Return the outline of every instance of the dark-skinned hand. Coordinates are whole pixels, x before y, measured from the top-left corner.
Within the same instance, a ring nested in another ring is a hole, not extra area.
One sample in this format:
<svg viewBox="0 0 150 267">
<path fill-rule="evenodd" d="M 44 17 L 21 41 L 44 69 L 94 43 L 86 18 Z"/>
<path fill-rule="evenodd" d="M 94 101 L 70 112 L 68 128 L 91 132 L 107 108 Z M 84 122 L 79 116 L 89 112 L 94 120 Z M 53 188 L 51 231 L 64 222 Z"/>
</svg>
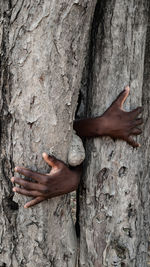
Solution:
<svg viewBox="0 0 150 267">
<path fill-rule="evenodd" d="M 61 161 L 57 160 L 55 157 L 47 155 L 46 153 L 43 153 L 43 157 L 44 159 L 51 168 L 51 169 L 50 173 L 46 174 L 35 172 L 23 167 L 15 167 L 15 171 L 27 177 L 32 178 L 33 182 L 17 177 L 12 177 L 11 180 L 12 182 L 17 184 L 21 186 L 21 187 L 22 188 L 14 186 L 13 191 L 26 196 L 32 197 L 35 198 L 26 203 L 24 207 L 28 208 L 37 204 L 47 199 L 65 194 L 73 191 L 77 189 L 80 180 L 81 172 L 81 167 L 77 167 L 72 170 L 68 168 L 68 166 Z"/>
<path fill-rule="evenodd" d="M 142 107 L 139 107 L 133 110 L 134 111 L 127 112 L 123 110 L 123 105 L 125 101 L 129 94 L 130 88 L 127 86 L 124 91 L 122 91 L 115 101 L 112 104 L 104 113 L 103 115 L 95 118 L 92 118 L 80 120 L 74 122 L 74 128 L 79 136 L 84 137 L 108 136 L 109 136 L 114 139 L 120 139 L 125 141 L 133 147 L 137 147 L 141 146 L 131 137 L 134 135 L 138 135 L 142 133 L 141 129 L 139 129 L 139 127 L 143 122 L 142 118 L 138 118 L 142 111 Z"/>
<path fill-rule="evenodd" d="M 103 116 L 105 120 L 105 135 L 108 135 L 114 139 L 120 139 L 124 140 L 129 144 L 134 147 L 139 147 L 140 145 L 130 136 L 137 135 L 138 135 L 142 133 L 141 129 L 137 128 L 144 122 L 141 118 L 138 118 L 142 111 L 142 107 L 139 107 L 133 110 L 134 111 L 127 112 L 123 110 L 123 105 L 125 101 L 128 96 L 130 91 L 129 87 L 126 87 L 125 89 L 112 104 L 108 109 L 103 115 Z"/>
</svg>

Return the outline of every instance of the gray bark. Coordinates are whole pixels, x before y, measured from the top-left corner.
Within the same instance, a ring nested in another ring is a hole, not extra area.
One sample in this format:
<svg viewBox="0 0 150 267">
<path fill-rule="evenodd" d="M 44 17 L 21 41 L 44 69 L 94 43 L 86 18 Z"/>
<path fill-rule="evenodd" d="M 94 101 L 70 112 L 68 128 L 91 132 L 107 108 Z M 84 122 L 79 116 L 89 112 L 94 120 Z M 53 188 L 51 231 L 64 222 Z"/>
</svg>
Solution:
<svg viewBox="0 0 150 267">
<path fill-rule="evenodd" d="M 148 266 L 150 261 L 148 257 L 149 231 L 149 166 L 150 158 L 149 137 L 150 123 L 149 119 L 150 105 L 149 75 L 150 71 L 148 13 L 149 5 L 148 0 L 123 1 L 119 0 L 94 1 L 86 0 L 53 1 L 43 0 L 15 0 L 9 1 L 1 0 L 0 5 L 1 18 L 0 23 L 1 76 L 0 107 L 1 126 L 0 131 L 0 203 L 0 267 L 32 267 L 36 266 L 69 267 L 106 267 L 116 266 L 143 267 Z M 132 89 L 125 106 L 126 110 L 134 109 L 138 105 L 144 104 L 144 131 L 142 137 L 137 137 L 143 147 L 134 150 L 122 141 L 114 141 L 109 138 L 97 138 L 86 141 L 86 157 L 84 173 L 79 193 L 79 204 L 78 208 L 80 231 L 79 241 L 80 245 L 79 251 L 70 206 L 70 195 L 55 198 L 28 210 L 22 208 L 28 199 L 21 196 L 14 196 L 10 179 L 14 172 L 14 166 L 21 165 L 44 173 L 49 170 L 42 160 L 42 152 L 53 152 L 55 156 L 66 161 L 72 134 L 72 124 L 76 107 L 79 89 L 82 89 L 83 97 L 79 114 L 91 116 L 101 115 L 127 83 Z M 85 64 L 85 55 L 87 59 Z"/>
<path fill-rule="evenodd" d="M 93 22 L 89 60 L 91 68 L 86 70 L 86 75 L 91 78 L 87 80 L 88 96 L 87 102 L 88 108 L 88 116 L 94 116 L 101 115 L 112 102 L 125 85 L 130 85 L 131 92 L 125 105 L 125 110 L 131 110 L 138 106 L 144 105 L 144 113 L 145 123 L 143 136 L 137 138 L 143 147 L 138 149 L 134 149 L 122 141 L 114 141 L 109 138 L 97 138 L 86 142 L 86 169 L 83 178 L 83 182 L 80 191 L 80 266 L 90 266 L 98 267 L 105 266 L 109 267 L 114 266 L 121 267 L 126 266 L 135 267 L 144 267 L 148 266 L 149 221 L 149 174 L 150 170 L 149 165 L 150 143 L 149 132 L 150 123 L 149 120 L 149 105 L 150 101 L 149 86 L 149 49 L 150 45 L 149 40 L 149 34 L 147 30 L 148 18 L 148 1 L 98 1 L 97 4 Z"/>
<path fill-rule="evenodd" d="M 19 0 L 17 1 L 4 1 L 0 2 L 1 14 L 1 105 L 1 163 L 0 170 L 1 174 L 0 195 L 1 200 L 0 237 L 1 249 L 0 266 L 15 267 L 25 266 L 29 267 L 38 266 L 75 266 L 77 259 L 77 242 L 74 225 L 72 219 L 70 208 L 69 195 L 56 198 L 41 204 L 34 208 L 25 211 L 23 207 L 28 198 L 20 196 L 13 197 L 10 179 L 14 172 L 14 166 L 19 165 L 43 172 L 48 170 L 42 159 L 42 152 L 52 152 L 59 158 L 66 161 L 72 133 L 72 126 L 78 95 L 87 46 L 87 42 L 95 1 L 54 1 L 37 1 Z"/>
</svg>

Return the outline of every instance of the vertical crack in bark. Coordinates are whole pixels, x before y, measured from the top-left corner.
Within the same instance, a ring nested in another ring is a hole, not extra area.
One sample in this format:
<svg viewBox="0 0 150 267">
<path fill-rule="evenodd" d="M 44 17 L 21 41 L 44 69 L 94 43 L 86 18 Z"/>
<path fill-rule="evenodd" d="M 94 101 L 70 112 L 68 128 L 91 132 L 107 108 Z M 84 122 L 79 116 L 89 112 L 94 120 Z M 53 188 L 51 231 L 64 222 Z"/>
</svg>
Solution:
<svg viewBox="0 0 150 267">
<path fill-rule="evenodd" d="M 90 91 L 92 86 L 92 82 L 93 76 L 92 78 L 93 67 L 93 63 L 95 56 L 96 47 L 96 43 L 99 26 L 100 22 L 103 26 L 103 20 L 104 12 L 106 4 L 107 1 L 100 1 L 98 0 L 96 5 L 92 23 L 91 28 L 90 38 L 89 47 L 89 51 L 86 60 L 85 67 L 83 73 L 81 84 L 81 88 L 79 96 L 77 108 L 76 113 L 76 119 L 80 119 L 81 118 L 89 115 L 89 110 L 88 110 L 90 107 L 88 103 L 89 94 L 91 94 Z M 80 240 L 80 196 L 84 194 L 85 189 L 84 188 L 84 180 L 83 182 L 81 177 L 81 183 L 80 187 L 77 191 L 76 198 L 76 225 L 75 223 L 77 236 Z M 101 31 L 102 38 L 104 34 L 104 27 L 102 27 Z M 86 146 L 86 142 L 87 141 L 83 140 L 84 144 L 84 146 Z M 86 162 L 84 165 L 85 169 L 86 167 Z"/>
<path fill-rule="evenodd" d="M 106 4 L 107 1 L 104 1 L 100 0 L 102 1 L 97 1 L 97 3 L 95 9 L 93 20 L 92 24 L 90 41 L 89 50 L 88 60 L 87 71 L 88 75 L 87 76 L 87 101 L 92 93 L 92 89 L 93 71 L 93 64 L 95 57 L 96 50 L 97 36 L 99 28 L 100 22 L 101 24 L 101 40 L 103 39 L 104 33 L 104 25 L 103 21 L 104 17 L 104 12 Z M 88 100 L 86 103 L 86 115 L 89 115 L 91 112 Z M 101 51 L 98 52 L 101 53 Z"/>
</svg>

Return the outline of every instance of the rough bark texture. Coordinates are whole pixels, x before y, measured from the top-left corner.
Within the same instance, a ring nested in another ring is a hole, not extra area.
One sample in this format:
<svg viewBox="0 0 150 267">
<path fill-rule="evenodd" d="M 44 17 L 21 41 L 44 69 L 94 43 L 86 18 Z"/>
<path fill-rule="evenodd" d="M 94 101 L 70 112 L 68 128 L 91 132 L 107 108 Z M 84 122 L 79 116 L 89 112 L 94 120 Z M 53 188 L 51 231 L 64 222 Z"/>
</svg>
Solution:
<svg viewBox="0 0 150 267">
<path fill-rule="evenodd" d="M 94 116 L 102 114 L 115 98 L 125 85 L 130 85 L 131 92 L 125 105 L 126 110 L 134 109 L 143 102 L 145 123 L 143 136 L 137 139 L 141 142 L 142 147 L 138 149 L 134 149 L 122 141 L 114 141 L 109 138 L 95 139 L 86 142 L 86 168 L 80 192 L 80 266 L 90 266 L 98 267 L 105 266 L 109 267 L 114 266 L 121 267 L 126 266 L 133 267 L 144 267 L 148 266 L 149 219 L 149 174 L 150 170 L 149 163 L 149 156 L 150 152 L 149 143 L 150 142 L 149 133 L 150 128 L 149 113 L 150 96 L 149 89 L 149 79 L 148 75 L 150 71 L 149 66 L 149 33 L 147 32 L 148 14 L 148 1 L 123 1 L 119 0 L 113 1 L 98 1 L 94 16 L 91 38 L 91 42 L 89 60 L 90 67 L 87 71 L 87 77 L 91 78 L 87 80 L 88 96 L 87 102 L 88 108 L 88 116 Z M 147 40 L 147 48 L 145 49 Z"/>
<path fill-rule="evenodd" d="M 21 165 L 46 173 L 47 168 L 42 159 L 42 152 L 52 152 L 59 158 L 66 161 L 68 149 L 72 132 L 72 124 L 77 101 L 85 55 L 87 48 L 87 40 L 91 23 L 92 14 L 94 11 L 95 1 L 51 1 L 45 0 L 37 1 L 19 0 L 17 1 L 4 1 L 0 2 L 1 16 L 1 101 L 0 107 L 1 111 L 1 164 L 0 168 L 1 176 L 0 187 L 1 191 L 0 244 L 0 266 L 15 267 L 25 266 L 29 267 L 38 266 L 71 266 L 75 266 L 77 258 L 77 243 L 75 231 L 70 211 L 69 196 L 63 196 L 39 205 L 33 209 L 25 210 L 22 205 L 28 200 L 21 196 L 13 197 L 10 179 L 14 172 L 14 166 Z"/>
<path fill-rule="evenodd" d="M 0 82 L 1 89 L 0 94 L 0 188 L 0 267 L 33 267 L 37 266 L 46 267 L 84 267 L 145 267 L 150 265 L 150 261 L 148 257 L 149 243 L 149 204 L 150 140 L 149 136 L 150 126 L 149 116 L 150 112 L 150 75 L 150 32 L 148 26 L 148 18 L 149 0 L 122 0 L 93 1 L 87 0 L 51 0 L 1 0 L 0 5 L 0 49 L 1 53 Z M 128 111 L 143 103 L 145 124 L 143 136 L 139 138 L 142 147 L 134 150 L 125 143 L 120 141 L 114 141 L 109 138 L 95 139 L 86 142 L 86 158 L 84 175 L 79 193 L 79 197 L 77 231 L 80 223 L 80 247 L 79 260 L 77 260 L 78 245 L 70 208 L 70 200 L 69 195 L 53 199 L 26 211 L 23 206 L 27 198 L 13 195 L 10 178 L 14 173 L 14 165 L 22 165 L 43 172 L 48 170 L 41 157 L 42 152 L 52 152 L 59 158 L 66 161 L 72 133 L 72 126 L 78 95 L 79 88 L 82 89 L 83 102 L 81 102 L 79 116 L 87 115 L 93 116 L 102 114 L 127 83 L 131 88 L 131 92 L 125 106 Z M 83 75 L 84 59 L 86 55 L 87 62 Z M 92 25 L 91 36 L 90 31 Z"/>
</svg>

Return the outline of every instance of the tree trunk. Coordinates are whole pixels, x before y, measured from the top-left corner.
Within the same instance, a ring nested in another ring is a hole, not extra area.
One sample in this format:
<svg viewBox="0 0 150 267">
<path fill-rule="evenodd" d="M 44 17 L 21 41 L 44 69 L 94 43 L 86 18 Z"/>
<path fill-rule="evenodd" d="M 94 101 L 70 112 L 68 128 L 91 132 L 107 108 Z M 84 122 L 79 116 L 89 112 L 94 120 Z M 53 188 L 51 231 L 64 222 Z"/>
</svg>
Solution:
<svg viewBox="0 0 150 267">
<path fill-rule="evenodd" d="M 87 68 L 87 87 L 88 93 L 87 104 L 88 116 L 94 116 L 101 115 L 112 102 L 125 85 L 130 85 L 131 92 L 125 105 L 125 110 L 132 110 L 143 103 L 144 107 L 144 131 L 142 137 L 137 139 L 142 144 L 142 148 L 134 149 L 124 142 L 120 141 L 115 141 L 109 138 L 96 138 L 86 142 L 86 160 L 83 181 L 80 192 L 80 266 L 90 266 L 98 267 L 105 266 L 109 267 L 114 266 L 121 267 L 125 266 L 144 267 L 148 266 L 149 219 L 149 174 L 150 170 L 149 163 L 150 159 L 149 134 L 149 129 L 150 125 L 149 118 L 150 99 L 149 86 L 150 58 L 149 49 L 150 45 L 149 40 L 149 32 L 147 31 L 148 17 L 148 1 L 106 1 L 98 1 L 95 11 L 92 28 L 89 60 L 91 68 Z"/>
<path fill-rule="evenodd" d="M 149 0 L 122 1 L 118 0 L 95 1 L 86 0 L 58 1 L 38 0 L 1 0 L 0 5 L 1 16 L 0 25 L 1 72 L 0 115 L 1 120 L 0 137 L 1 146 L 0 157 L 0 197 L 1 201 L 0 234 L 0 267 L 32 267 L 37 266 L 50 267 L 106 267 L 116 266 L 121 267 L 145 267 L 150 265 L 148 257 L 149 231 L 149 183 L 150 159 L 149 137 L 150 123 L 149 119 L 150 105 L 149 74 L 150 70 L 148 14 Z M 134 109 L 138 105 L 144 104 L 144 131 L 142 137 L 137 137 L 143 147 L 137 149 L 133 149 L 123 141 L 114 141 L 109 138 L 97 138 L 86 141 L 86 157 L 84 173 L 79 193 L 79 203 L 78 208 L 80 232 L 79 240 L 80 246 L 79 261 L 77 240 L 70 207 L 70 196 L 68 195 L 52 199 L 26 211 L 22 206 L 27 202 L 27 198 L 20 196 L 14 196 L 10 179 L 14 172 L 14 166 L 21 165 L 44 173 L 48 170 L 42 159 L 42 152 L 51 152 L 58 158 L 67 162 L 67 155 L 72 134 L 72 124 L 76 107 L 79 89 L 83 91 L 83 99 L 80 115 L 85 113 L 89 116 L 101 115 L 125 86 L 129 84 L 132 89 L 125 106 L 126 110 Z M 85 55 L 87 59 L 85 65 Z"/>
<path fill-rule="evenodd" d="M 51 152 L 62 160 L 66 161 L 72 132 L 72 126 L 83 69 L 92 15 L 95 5 L 95 1 L 54 1 L 37 1 L 19 0 L 17 1 L 4 1 L 0 2 L 1 14 L 1 134 L 1 215 L 0 221 L 1 229 L 0 241 L 1 247 L 0 266 L 15 267 L 25 266 L 29 267 L 38 266 L 64 266 L 75 266 L 77 259 L 77 242 L 74 225 L 72 219 L 70 208 L 69 196 L 58 197 L 37 206 L 26 211 L 23 207 L 27 199 L 21 196 L 13 196 L 10 179 L 14 172 L 14 166 L 19 165 L 46 173 L 47 168 L 42 159 L 42 152 Z"/>
</svg>

